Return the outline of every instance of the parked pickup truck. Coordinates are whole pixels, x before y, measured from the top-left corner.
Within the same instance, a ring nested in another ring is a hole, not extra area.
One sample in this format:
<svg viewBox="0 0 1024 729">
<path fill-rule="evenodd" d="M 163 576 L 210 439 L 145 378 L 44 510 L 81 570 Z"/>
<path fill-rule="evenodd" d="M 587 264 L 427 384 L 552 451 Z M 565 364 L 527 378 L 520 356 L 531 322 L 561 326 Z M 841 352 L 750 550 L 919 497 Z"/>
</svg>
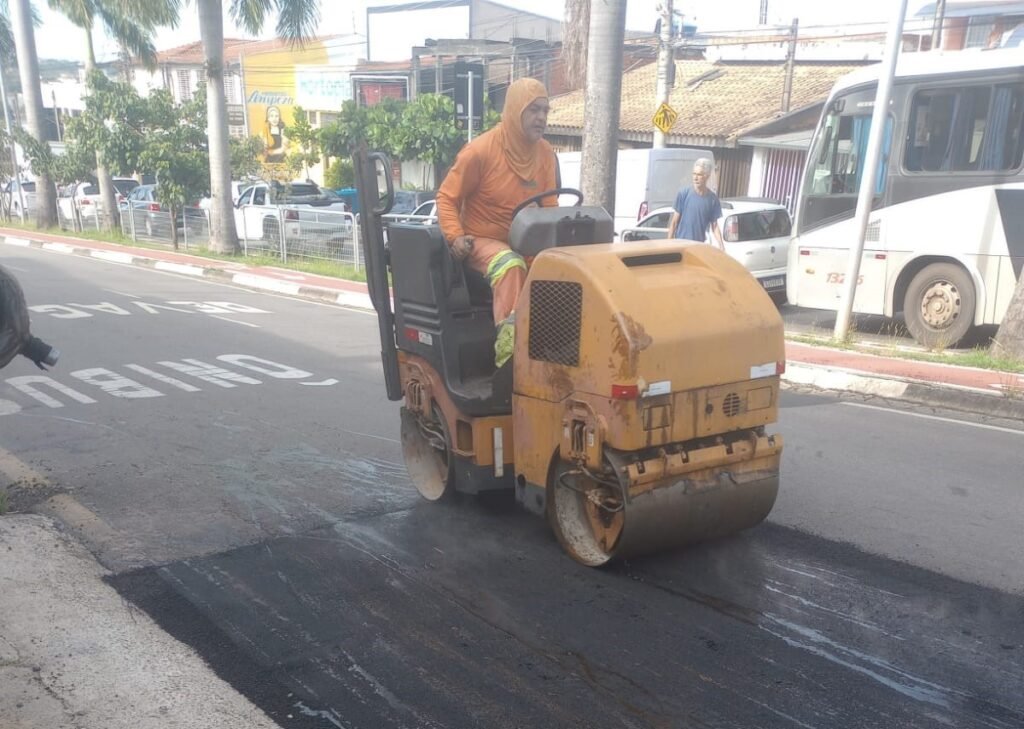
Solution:
<svg viewBox="0 0 1024 729">
<path fill-rule="evenodd" d="M 235 216 L 238 235 L 249 241 L 262 241 L 274 245 L 280 245 L 283 225 L 284 241 L 289 243 L 298 241 L 305 242 L 338 244 L 352 238 L 354 217 L 341 197 L 308 181 L 297 181 L 292 183 L 258 182 L 242 190 L 235 207 Z"/>
</svg>

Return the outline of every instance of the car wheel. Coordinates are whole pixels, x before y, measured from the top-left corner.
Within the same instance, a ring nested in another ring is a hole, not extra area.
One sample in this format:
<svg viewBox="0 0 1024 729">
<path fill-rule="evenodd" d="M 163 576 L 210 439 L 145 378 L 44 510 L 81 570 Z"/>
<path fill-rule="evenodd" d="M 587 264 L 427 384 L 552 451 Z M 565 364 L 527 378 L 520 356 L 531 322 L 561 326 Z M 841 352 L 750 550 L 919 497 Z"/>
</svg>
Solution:
<svg viewBox="0 0 1024 729">
<path fill-rule="evenodd" d="M 906 292 L 904 302 L 904 316 L 908 330 L 917 342 L 930 349 L 954 347 L 964 339 L 972 327 L 975 313 L 975 292 L 973 283 L 967 272 L 960 266 L 949 263 L 935 263 L 925 267 L 914 276 Z"/>
</svg>

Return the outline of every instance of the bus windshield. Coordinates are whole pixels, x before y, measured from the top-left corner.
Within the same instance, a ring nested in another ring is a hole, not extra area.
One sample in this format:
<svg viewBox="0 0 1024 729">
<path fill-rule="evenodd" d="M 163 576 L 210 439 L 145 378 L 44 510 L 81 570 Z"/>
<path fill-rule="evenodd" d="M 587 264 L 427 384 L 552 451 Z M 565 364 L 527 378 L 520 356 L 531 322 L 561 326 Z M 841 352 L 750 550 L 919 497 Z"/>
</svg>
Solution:
<svg viewBox="0 0 1024 729">
<path fill-rule="evenodd" d="M 813 163 L 805 183 L 804 195 L 857 195 L 864 167 L 869 133 L 871 124 L 871 114 L 844 115 L 832 110 L 826 117 L 817 137 L 811 159 Z M 875 191 L 878 195 L 883 191 L 888 154 L 892 132 L 892 121 L 888 118 Z"/>
</svg>

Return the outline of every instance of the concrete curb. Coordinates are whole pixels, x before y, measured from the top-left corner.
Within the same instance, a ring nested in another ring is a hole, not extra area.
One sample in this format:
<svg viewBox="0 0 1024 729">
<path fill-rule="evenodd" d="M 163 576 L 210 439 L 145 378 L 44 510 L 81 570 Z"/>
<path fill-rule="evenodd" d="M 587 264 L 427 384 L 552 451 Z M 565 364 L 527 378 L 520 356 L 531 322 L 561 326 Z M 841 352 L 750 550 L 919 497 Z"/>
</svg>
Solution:
<svg viewBox="0 0 1024 729">
<path fill-rule="evenodd" d="M 1024 420 L 1024 398 L 1011 395 L 996 395 L 986 390 L 876 375 L 862 371 L 789 362 L 783 380 L 786 386 L 836 392 L 848 392 L 1010 419 Z M 36 248 L 66 254 L 79 255 L 127 265 L 136 265 L 177 274 L 209 278 L 250 289 L 288 295 L 363 310 L 374 310 L 369 295 L 357 292 L 337 291 L 295 283 L 244 271 L 232 272 L 219 268 L 169 262 L 117 251 L 101 250 L 59 242 L 37 241 L 22 237 L 0 236 L 0 240 L 10 245 Z"/>
<path fill-rule="evenodd" d="M 210 267 L 164 261 L 153 258 L 116 251 L 101 250 L 59 242 L 37 241 L 19 237 L 4 236 L 3 241 L 9 245 L 35 248 L 68 255 L 78 255 L 126 265 L 134 265 L 182 275 L 210 278 L 246 288 L 306 298 L 353 308 L 373 310 L 373 306 L 368 294 L 344 291 L 340 292 L 295 283 L 247 272 L 231 272 L 218 267 Z"/>
<path fill-rule="evenodd" d="M 1024 396 L 1002 395 L 974 388 L 876 375 L 861 371 L 788 362 L 786 372 L 782 378 L 784 386 L 835 392 L 849 392 L 886 399 L 899 400 L 927 406 L 1015 420 L 1024 420 Z"/>
</svg>

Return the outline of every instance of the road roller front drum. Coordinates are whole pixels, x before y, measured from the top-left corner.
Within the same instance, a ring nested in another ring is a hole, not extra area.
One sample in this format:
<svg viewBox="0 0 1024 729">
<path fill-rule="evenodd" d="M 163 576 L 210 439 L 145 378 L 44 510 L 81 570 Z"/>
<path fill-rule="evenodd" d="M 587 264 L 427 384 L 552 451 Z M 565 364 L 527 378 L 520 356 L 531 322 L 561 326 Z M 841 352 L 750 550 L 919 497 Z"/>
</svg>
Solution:
<svg viewBox="0 0 1024 729">
<path fill-rule="evenodd" d="M 578 466 L 559 460 L 552 470 L 547 509 L 548 520 L 560 544 L 574 559 L 588 566 L 600 566 L 609 561 L 614 554 L 625 525 L 625 491 L 612 473 L 596 474 Z"/>
<path fill-rule="evenodd" d="M 409 477 L 420 494 L 429 501 L 439 501 L 450 498 L 455 489 L 455 476 L 450 435 L 441 412 L 435 405 L 431 410 L 431 417 L 427 418 L 404 407 L 401 410 L 401 441 L 403 454 Z"/>
<path fill-rule="evenodd" d="M 598 473 L 561 460 L 553 466 L 548 487 L 547 517 L 562 547 L 576 560 L 587 566 L 601 566 L 614 559 L 649 553 L 704 540 L 727 536 L 759 524 L 773 508 L 778 489 L 780 452 L 738 463 L 720 464 L 640 485 L 630 484 L 625 475 L 632 460 L 628 455 L 606 451 L 606 467 Z"/>
</svg>

